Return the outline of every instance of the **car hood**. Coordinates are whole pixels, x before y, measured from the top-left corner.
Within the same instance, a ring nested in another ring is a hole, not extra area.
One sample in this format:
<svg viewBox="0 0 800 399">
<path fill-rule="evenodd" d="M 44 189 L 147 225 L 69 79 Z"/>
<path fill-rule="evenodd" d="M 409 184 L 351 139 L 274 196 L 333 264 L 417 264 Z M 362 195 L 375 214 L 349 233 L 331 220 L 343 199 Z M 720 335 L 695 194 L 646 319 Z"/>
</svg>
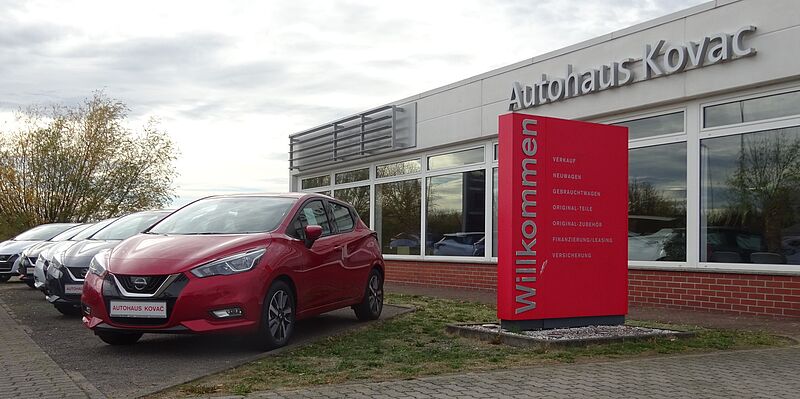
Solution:
<svg viewBox="0 0 800 399">
<path fill-rule="evenodd" d="M 184 272 L 204 263 L 230 255 L 259 247 L 265 247 L 269 241 L 270 235 L 265 233 L 258 234 L 214 235 L 165 235 L 141 234 L 126 240 L 112 251 L 107 270 L 112 273 L 127 275 L 160 275 Z"/>
<path fill-rule="evenodd" d="M 18 254 L 29 247 L 38 243 L 42 241 L 20 241 L 8 240 L 0 243 L 0 255 L 11 255 Z"/>
<path fill-rule="evenodd" d="M 26 256 L 33 258 L 37 258 L 40 254 L 48 248 L 54 246 L 58 242 L 49 241 L 45 241 L 36 244 L 29 247 L 25 250 Z"/>
<path fill-rule="evenodd" d="M 63 253 L 60 258 L 62 264 L 69 267 L 88 267 L 93 257 L 102 250 L 113 248 L 121 242 L 120 240 L 84 240 L 76 243 L 62 252 Z"/>
<path fill-rule="evenodd" d="M 64 251 L 70 247 L 70 246 L 74 245 L 79 242 L 73 241 L 63 241 L 61 242 L 56 242 L 52 245 L 45 248 L 41 251 L 38 257 L 46 260 L 51 260 L 54 255 Z"/>
</svg>

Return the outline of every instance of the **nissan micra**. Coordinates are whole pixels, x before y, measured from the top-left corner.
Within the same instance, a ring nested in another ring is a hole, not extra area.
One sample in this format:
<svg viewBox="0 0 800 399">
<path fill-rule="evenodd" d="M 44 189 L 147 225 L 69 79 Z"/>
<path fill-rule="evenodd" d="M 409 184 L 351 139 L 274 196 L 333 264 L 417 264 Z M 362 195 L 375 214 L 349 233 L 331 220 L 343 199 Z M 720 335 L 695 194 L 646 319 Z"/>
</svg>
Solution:
<svg viewBox="0 0 800 399">
<path fill-rule="evenodd" d="M 359 320 L 376 320 L 382 312 L 384 265 L 376 234 L 363 223 L 352 206 L 324 195 L 306 194 L 212 196 L 196 201 L 176 211 L 149 229 L 94 257 L 85 281 L 82 297 L 83 324 L 111 346 L 136 343 L 144 333 L 250 333 L 258 347 L 267 350 L 285 345 L 290 338 L 297 320 L 345 307 L 352 307 Z"/>
</svg>

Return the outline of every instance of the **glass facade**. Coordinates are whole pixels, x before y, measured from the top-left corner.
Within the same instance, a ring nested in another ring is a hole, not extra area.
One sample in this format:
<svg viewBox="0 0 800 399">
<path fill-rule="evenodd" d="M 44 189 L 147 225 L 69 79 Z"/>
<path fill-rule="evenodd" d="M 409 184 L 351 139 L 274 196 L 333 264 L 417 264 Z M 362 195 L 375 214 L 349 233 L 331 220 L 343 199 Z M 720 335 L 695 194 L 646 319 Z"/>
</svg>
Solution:
<svg viewBox="0 0 800 399">
<path fill-rule="evenodd" d="M 800 126 L 800 91 L 795 90 L 772 95 L 750 95 L 739 100 L 705 106 L 696 102 L 658 114 L 650 113 L 614 124 L 629 127 L 628 244 L 629 260 L 632 265 L 659 265 L 663 267 L 730 267 L 743 269 L 774 270 L 800 265 Z M 419 259 L 469 261 L 477 258 L 490 263 L 497 253 L 498 222 L 496 217 L 498 206 L 497 138 L 446 153 L 421 151 L 404 159 L 389 160 L 366 164 L 355 170 L 333 170 L 327 175 L 301 179 L 298 183 L 308 191 L 331 189 L 334 197 L 353 204 L 363 221 L 377 232 L 385 255 Z"/>
<path fill-rule="evenodd" d="M 711 106 L 704 108 L 704 127 L 708 128 L 769 119 L 800 114 L 800 91 L 760 97 Z"/>
<path fill-rule="evenodd" d="M 432 177 L 427 179 L 426 218 L 426 236 L 430 238 L 430 243 L 426 247 L 426 255 L 449 256 L 484 256 L 485 216 L 485 170 L 480 170 Z"/>
<path fill-rule="evenodd" d="M 420 219 L 421 197 L 421 179 L 408 180 L 378 184 L 375 187 L 375 225 L 374 230 L 378 232 L 378 237 L 384 254 L 419 255 L 421 251 L 421 243 L 420 234 L 421 228 Z M 424 243 L 426 247 L 431 244 L 427 238 Z"/>
<path fill-rule="evenodd" d="M 701 141 L 701 262 L 776 264 L 800 264 L 800 127 L 772 130 L 707 139 Z"/>
<path fill-rule="evenodd" d="M 687 162 L 686 143 L 678 143 L 633 149 L 629 150 L 629 166 L 628 197 L 629 201 L 628 242 L 629 260 L 650 261 L 686 261 L 686 168 Z"/>
<path fill-rule="evenodd" d="M 453 167 L 484 162 L 484 150 L 483 147 L 433 156 L 428 158 L 428 169 L 431 170 Z"/>
<path fill-rule="evenodd" d="M 326 186 L 330 185 L 330 175 L 321 176 L 303 179 L 301 186 L 303 190 Z"/>
</svg>

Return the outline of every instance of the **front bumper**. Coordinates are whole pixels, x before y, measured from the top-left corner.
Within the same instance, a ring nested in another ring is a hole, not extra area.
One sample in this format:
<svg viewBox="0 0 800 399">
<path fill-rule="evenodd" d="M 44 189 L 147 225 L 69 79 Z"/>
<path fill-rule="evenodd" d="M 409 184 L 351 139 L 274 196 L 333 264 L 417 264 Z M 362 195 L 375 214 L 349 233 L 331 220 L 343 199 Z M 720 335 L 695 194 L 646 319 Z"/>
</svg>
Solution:
<svg viewBox="0 0 800 399">
<path fill-rule="evenodd" d="M 89 268 L 76 267 L 69 267 L 51 265 L 48 269 L 45 278 L 44 289 L 47 294 L 47 300 L 54 304 L 59 304 L 79 306 L 84 282 L 83 277 Z"/>
<path fill-rule="evenodd" d="M 87 276 L 82 297 L 83 319 L 84 326 L 93 330 L 130 331 L 157 333 L 244 333 L 256 331 L 260 323 L 261 303 L 264 293 L 259 281 L 268 281 L 256 277 L 255 273 L 248 272 L 237 275 L 208 277 L 201 279 L 187 273 L 180 273 L 168 276 L 149 276 L 153 278 L 164 278 L 165 284 L 157 289 L 149 290 L 153 294 L 138 294 L 132 290 L 128 290 L 122 279 L 131 277 L 106 273 L 102 278 L 91 273 Z M 111 317 L 109 311 L 112 301 L 130 301 L 145 304 L 166 304 L 166 318 Z M 210 311 L 237 307 L 243 310 L 243 315 L 239 317 L 222 319 L 214 317 Z"/>
</svg>

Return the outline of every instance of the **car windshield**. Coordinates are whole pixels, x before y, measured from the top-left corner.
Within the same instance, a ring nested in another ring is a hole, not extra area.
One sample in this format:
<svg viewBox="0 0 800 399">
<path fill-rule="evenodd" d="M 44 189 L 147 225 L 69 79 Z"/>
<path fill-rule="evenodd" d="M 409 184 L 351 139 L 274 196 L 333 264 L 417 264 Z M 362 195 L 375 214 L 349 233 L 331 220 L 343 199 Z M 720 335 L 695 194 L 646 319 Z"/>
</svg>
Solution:
<svg viewBox="0 0 800 399">
<path fill-rule="evenodd" d="M 82 224 L 71 228 L 57 235 L 49 240 L 50 241 L 57 242 L 64 241 L 68 240 L 73 237 L 77 234 L 89 227 L 92 224 Z"/>
<path fill-rule="evenodd" d="M 90 225 L 90 226 L 74 236 L 69 240 L 73 241 L 79 241 L 87 239 L 99 231 L 104 228 L 117 219 L 118 218 L 109 218 L 96 223 Z"/>
<path fill-rule="evenodd" d="M 18 241 L 43 241 L 48 240 L 70 228 L 76 225 L 74 224 L 46 224 L 33 228 L 22 233 L 12 239 Z"/>
<path fill-rule="evenodd" d="M 213 197 L 197 201 L 177 211 L 153 227 L 148 233 L 161 234 L 239 234 L 265 232 L 274 230 L 285 216 L 297 199 L 282 197 L 254 197 Z"/>
<path fill-rule="evenodd" d="M 168 212 L 141 212 L 122 217 L 111 223 L 105 228 L 104 228 L 89 238 L 93 240 L 124 240 L 145 230 L 168 214 Z"/>
</svg>

